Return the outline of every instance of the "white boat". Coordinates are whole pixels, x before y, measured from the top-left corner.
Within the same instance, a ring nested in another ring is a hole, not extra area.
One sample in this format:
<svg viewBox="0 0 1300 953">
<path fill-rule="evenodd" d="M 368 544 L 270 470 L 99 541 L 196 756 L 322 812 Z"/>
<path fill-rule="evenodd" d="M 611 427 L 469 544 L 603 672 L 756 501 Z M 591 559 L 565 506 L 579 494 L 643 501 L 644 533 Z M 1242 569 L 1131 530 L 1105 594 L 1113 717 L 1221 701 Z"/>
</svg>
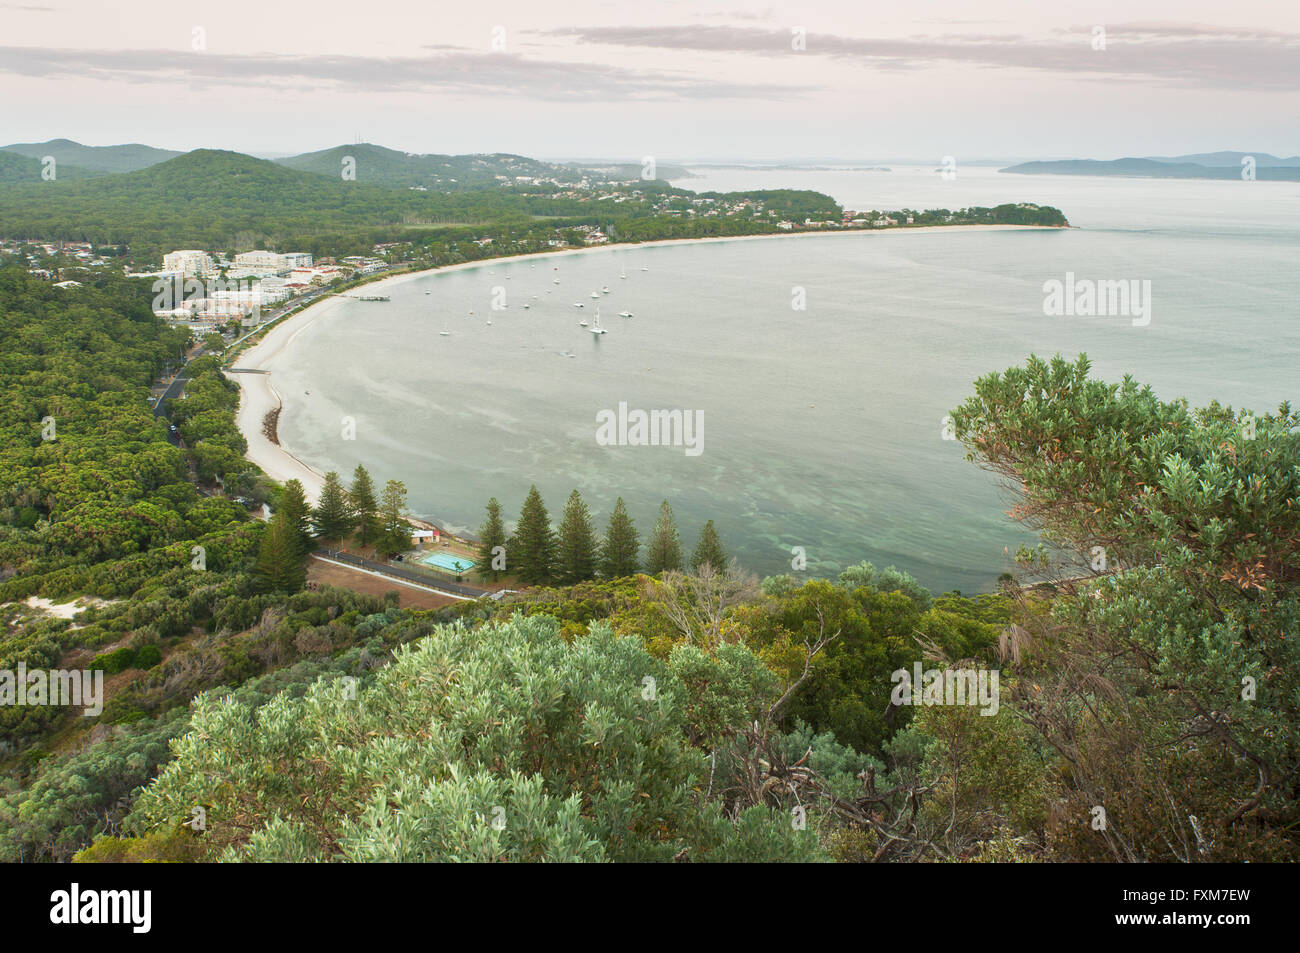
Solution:
<svg viewBox="0 0 1300 953">
<path fill-rule="evenodd" d="M 607 294 L 611 293 L 609 288 L 607 286 L 603 286 L 601 290 L 602 294 Z"/>
<path fill-rule="evenodd" d="M 580 302 L 574 302 L 574 307 L 578 308 L 582 308 L 586 305 Z"/>
<path fill-rule="evenodd" d="M 554 278 L 552 283 L 557 285 L 561 283 L 560 282 L 558 278 Z"/>
<path fill-rule="evenodd" d="M 440 330 L 439 335 L 442 336 L 450 336 L 451 332 L 445 329 L 441 331 Z"/>
<path fill-rule="evenodd" d="M 594 334 L 603 334 L 607 333 L 606 330 L 599 325 L 599 307 L 597 307 L 595 317 L 589 331 Z"/>
<path fill-rule="evenodd" d="M 588 322 L 585 320 L 583 320 L 579 322 L 580 326 L 584 327 L 588 327 Z"/>
<path fill-rule="evenodd" d="M 598 299 L 600 296 L 599 292 L 593 291 L 590 296 L 590 297 L 594 299 Z"/>
<path fill-rule="evenodd" d="M 526 310 L 530 308 L 530 306 L 528 303 L 524 303 L 522 307 Z"/>
<path fill-rule="evenodd" d="M 649 270 L 647 266 L 643 266 L 639 269 L 643 272 L 647 272 Z"/>
<path fill-rule="evenodd" d="M 633 317 L 633 313 L 629 311 L 624 310 L 619 312 L 620 317 L 628 318 Z"/>
<path fill-rule="evenodd" d="M 620 279 L 626 279 L 627 277 L 626 271 L 625 267 L 621 269 Z"/>
</svg>

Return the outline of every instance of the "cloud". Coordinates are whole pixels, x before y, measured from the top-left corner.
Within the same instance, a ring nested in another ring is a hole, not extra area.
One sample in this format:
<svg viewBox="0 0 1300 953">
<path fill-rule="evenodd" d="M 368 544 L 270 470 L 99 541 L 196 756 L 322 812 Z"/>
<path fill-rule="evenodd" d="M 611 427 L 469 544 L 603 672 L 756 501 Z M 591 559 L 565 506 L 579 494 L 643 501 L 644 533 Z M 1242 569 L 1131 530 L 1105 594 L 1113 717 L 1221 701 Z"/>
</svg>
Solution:
<svg viewBox="0 0 1300 953">
<path fill-rule="evenodd" d="M 1046 39 L 994 34 L 870 38 L 809 32 L 805 51 L 793 52 L 791 31 L 739 26 L 646 26 L 572 27 L 546 31 L 548 35 L 568 38 L 595 45 L 770 56 L 793 55 L 829 58 L 878 69 L 911 70 L 946 64 L 1037 70 L 1084 77 L 1123 78 L 1186 86 L 1268 90 L 1300 89 L 1300 35 L 1267 30 L 1153 23 L 1106 25 L 1106 50 L 1092 49 L 1092 26 L 1082 26 Z"/>
<path fill-rule="evenodd" d="M 635 70 L 616 66 L 531 59 L 515 54 L 435 47 L 433 55 L 414 57 L 380 57 L 333 55 L 298 56 L 271 54 L 237 55 L 185 50 L 108 50 L 19 47 L 0 47 L 0 72 L 29 77 L 148 83 L 187 83 L 196 88 L 237 86 L 319 90 L 323 84 L 333 92 L 444 92 L 507 95 L 536 100 L 567 101 L 647 100 L 683 98 L 791 98 L 808 94 L 813 88 L 760 83 L 736 83 L 662 70 Z"/>
</svg>

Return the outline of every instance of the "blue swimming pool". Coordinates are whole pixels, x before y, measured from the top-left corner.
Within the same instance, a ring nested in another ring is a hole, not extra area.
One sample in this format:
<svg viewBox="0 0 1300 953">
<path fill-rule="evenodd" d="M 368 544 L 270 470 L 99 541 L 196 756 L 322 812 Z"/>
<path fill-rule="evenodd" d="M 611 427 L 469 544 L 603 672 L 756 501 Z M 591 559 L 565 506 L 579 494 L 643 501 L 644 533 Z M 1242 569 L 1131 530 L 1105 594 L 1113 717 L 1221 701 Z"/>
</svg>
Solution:
<svg viewBox="0 0 1300 953">
<path fill-rule="evenodd" d="M 463 573 L 469 571 L 475 565 L 475 560 L 467 556 L 448 552 L 438 551 L 429 553 L 418 558 L 418 562 L 446 571 L 456 573 Z"/>
</svg>

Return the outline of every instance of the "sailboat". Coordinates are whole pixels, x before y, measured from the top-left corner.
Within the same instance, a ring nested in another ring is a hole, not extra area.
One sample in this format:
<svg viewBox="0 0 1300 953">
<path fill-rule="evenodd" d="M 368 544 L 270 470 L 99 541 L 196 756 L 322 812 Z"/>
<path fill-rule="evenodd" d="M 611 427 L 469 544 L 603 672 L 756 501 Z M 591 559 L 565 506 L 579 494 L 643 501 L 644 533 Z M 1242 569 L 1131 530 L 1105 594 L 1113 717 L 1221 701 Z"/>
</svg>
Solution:
<svg viewBox="0 0 1300 953">
<path fill-rule="evenodd" d="M 594 334 L 603 334 L 607 333 L 605 328 L 600 327 L 599 322 L 600 310 L 597 306 L 595 317 L 589 331 Z"/>
</svg>

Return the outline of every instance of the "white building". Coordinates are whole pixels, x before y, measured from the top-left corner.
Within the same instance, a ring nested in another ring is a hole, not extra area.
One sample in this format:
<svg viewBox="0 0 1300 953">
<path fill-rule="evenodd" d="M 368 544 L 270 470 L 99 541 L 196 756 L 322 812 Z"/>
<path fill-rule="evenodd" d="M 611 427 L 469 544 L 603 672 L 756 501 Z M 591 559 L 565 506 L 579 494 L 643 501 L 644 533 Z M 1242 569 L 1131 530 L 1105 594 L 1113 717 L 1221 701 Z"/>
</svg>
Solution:
<svg viewBox="0 0 1300 953">
<path fill-rule="evenodd" d="M 163 264 L 163 271 L 181 272 L 185 276 L 207 277 L 217 274 L 215 261 L 211 255 L 201 250 L 178 250 L 164 255 Z"/>
<path fill-rule="evenodd" d="M 296 268 L 311 267 L 314 258 L 309 253 L 280 253 L 264 250 L 255 250 L 235 255 L 231 265 L 232 269 L 243 274 L 277 274 Z"/>
<path fill-rule="evenodd" d="M 335 266 L 327 265 L 292 269 L 289 273 L 288 279 L 290 286 L 302 284 L 323 283 L 343 276 L 343 270 Z"/>
<path fill-rule="evenodd" d="M 268 276 L 260 279 L 255 286 L 262 294 L 264 302 L 276 302 L 284 300 L 288 295 L 287 282 L 285 278 L 277 276 Z"/>
</svg>

